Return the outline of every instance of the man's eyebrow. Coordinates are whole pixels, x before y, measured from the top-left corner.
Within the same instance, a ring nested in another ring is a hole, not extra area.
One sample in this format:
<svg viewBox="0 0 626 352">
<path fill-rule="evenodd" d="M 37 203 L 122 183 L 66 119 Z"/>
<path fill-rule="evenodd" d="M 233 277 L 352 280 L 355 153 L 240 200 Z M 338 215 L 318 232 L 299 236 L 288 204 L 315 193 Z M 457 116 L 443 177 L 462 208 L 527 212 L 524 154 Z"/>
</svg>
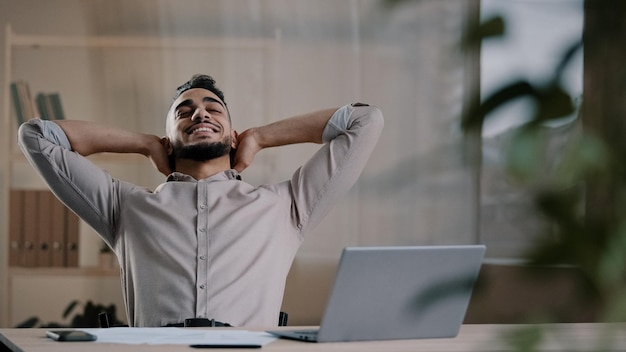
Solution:
<svg viewBox="0 0 626 352">
<path fill-rule="evenodd" d="M 175 107 L 174 111 L 176 111 L 180 108 L 184 106 L 191 106 L 193 103 L 192 99 L 188 99 L 181 102 Z"/>
<path fill-rule="evenodd" d="M 225 108 L 224 104 L 219 100 L 212 97 L 207 96 L 203 98 L 203 102 L 214 102 L 218 103 L 223 107 Z"/>
<path fill-rule="evenodd" d="M 186 106 L 192 106 L 193 104 L 193 100 L 191 99 L 187 99 L 177 104 L 174 110 L 175 111 L 176 111 L 180 108 Z M 224 104 L 219 100 L 209 96 L 207 96 L 203 98 L 203 102 L 214 102 L 219 104 L 224 108 L 225 108 Z"/>
</svg>

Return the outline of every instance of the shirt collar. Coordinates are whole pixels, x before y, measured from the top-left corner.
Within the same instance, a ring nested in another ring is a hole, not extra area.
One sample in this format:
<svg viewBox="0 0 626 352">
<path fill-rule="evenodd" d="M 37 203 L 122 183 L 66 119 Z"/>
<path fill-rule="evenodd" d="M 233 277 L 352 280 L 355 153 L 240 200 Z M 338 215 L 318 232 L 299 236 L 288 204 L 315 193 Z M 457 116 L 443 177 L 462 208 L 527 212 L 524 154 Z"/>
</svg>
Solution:
<svg viewBox="0 0 626 352">
<path fill-rule="evenodd" d="M 231 180 L 242 180 L 241 176 L 235 169 L 230 169 L 208 177 L 201 181 L 208 181 Z M 167 178 L 167 182 L 173 181 L 184 182 L 197 182 L 198 180 L 189 175 L 183 173 L 177 172 L 172 172 Z"/>
</svg>

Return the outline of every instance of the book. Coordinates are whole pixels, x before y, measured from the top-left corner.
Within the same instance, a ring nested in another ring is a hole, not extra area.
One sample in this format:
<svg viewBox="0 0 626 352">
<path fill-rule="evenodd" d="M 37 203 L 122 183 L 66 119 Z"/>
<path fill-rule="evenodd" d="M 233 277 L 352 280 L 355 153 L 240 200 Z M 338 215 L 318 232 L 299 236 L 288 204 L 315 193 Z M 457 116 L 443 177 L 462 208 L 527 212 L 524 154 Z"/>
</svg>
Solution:
<svg viewBox="0 0 626 352">
<path fill-rule="evenodd" d="M 38 227 L 36 245 L 35 252 L 36 250 L 36 266 L 41 267 L 51 267 L 51 245 L 50 245 L 52 238 L 52 202 L 54 195 L 49 191 L 43 190 L 37 192 L 38 199 L 37 210 L 36 214 L 38 223 Z"/>
<path fill-rule="evenodd" d="M 21 265 L 22 261 L 23 238 L 24 200 L 24 193 L 20 190 L 10 190 L 10 197 L 9 222 L 9 266 L 15 267 Z"/>
<path fill-rule="evenodd" d="M 59 92 L 49 93 L 45 93 L 41 92 L 37 94 L 35 98 L 32 97 L 28 83 L 22 80 L 12 81 L 10 89 L 16 118 L 18 125 L 19 125 L 32 118 L 39 117 L 45 120 L 61 120 L 65 119 Z"/>
<path fill-rule="evenodd" d="M 28 267 L 37 267 L 37 255 L 36 246 L 38 237 L 39 223 L 37 217 L 26 216 L 26 214 L 35 214 L 38 210 L 38 192 L 33 190 L 24 190 L 24 215 L 22 219 L 23 223 L 23 238 L 21 266 Z"/>
<path fill-rule="evenodd" d="M 37 108 L 36 104 L 31 94 L 30 87 L 28 83 L 22 80 L 19 80 L 15 82 L 17 83 L 18 100 L 24 121 L 34 118 L 39 116 L 39 112 Z"/>
<path fill-rule="evenodd" d="M 64 115 L 61 102 L 59 93 L 38 93 L 36 98 L 36 102 L 41 119 L 48 120 L 64 120 Z"/>
<path fill-rule="evenodd" d="M 53 118 L 53 113 L 51 105 L 46 101 L 49 100 L 49 99 L 47 95 L 42 93 L 38 93 L 35 99 L 38 110 L 40 114 L 40 118 L 44 120 L 48 120 Z"/>
<path fill-rule="evenodd" d="M 60 95 L 59 93 L 52 93 L 48 95 L 52 109 L 53 115 L 55 120 L 61 120 L 65 119 L 65 118 L 61 102 Z"/>
<path fill-rule="evenodd" d="M 11 92 L 12 100 L 18 125 L 21 125 L 25 120 L 25 113 L 23 110 L 23 105 L 21 101 L 20 90 L 16 81 L 11 84 Z"/>
</svg>

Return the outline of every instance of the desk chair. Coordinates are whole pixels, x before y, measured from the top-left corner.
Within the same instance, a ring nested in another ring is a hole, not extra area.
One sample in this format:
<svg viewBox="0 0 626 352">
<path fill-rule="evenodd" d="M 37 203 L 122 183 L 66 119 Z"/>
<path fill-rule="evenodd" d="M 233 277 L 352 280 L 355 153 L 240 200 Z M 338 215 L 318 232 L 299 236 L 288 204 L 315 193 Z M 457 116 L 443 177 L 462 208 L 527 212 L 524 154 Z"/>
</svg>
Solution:
<svg viewBox="0 0 626 352">
<path fill-rule="evenodd" d="M 193 319 L 186 319 L 184 324 L 181 326 L 190 327 L 195 327 L 206 326 L 212 327 L 221 326 L 231 326 L 228 324 L 220 323 L 215 321 L 214 319 L 195 318 Z M 107 328 L 111 327 L 109 317 L 107 312 L 102 312 L 98 314 L 99 323 L 101 328 Z M 287 312 L 280 312 L 279 317 L 278 326 L 287 326 L 288 316 Z"/>
</svg>

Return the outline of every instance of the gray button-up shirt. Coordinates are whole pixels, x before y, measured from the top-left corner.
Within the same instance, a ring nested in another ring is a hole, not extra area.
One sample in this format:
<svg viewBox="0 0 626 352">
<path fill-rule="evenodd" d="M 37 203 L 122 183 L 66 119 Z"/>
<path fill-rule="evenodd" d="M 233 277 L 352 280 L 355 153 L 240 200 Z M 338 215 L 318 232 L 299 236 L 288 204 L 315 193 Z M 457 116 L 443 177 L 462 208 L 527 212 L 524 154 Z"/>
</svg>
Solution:
<svg viewBox="0 0 626 352">
<path fill-rule="evenodd" d="M 34 119 L 22 125 L 19 131 L 20 147 L 57 196 L 100 235 L 114 249 L 120 263 L 122 285 L 129 325 L 134 326 L 160 326 L 194 317 L 205 317 L 239 326 L 269 326 L 277 324 L 287 275 L 296 252 L 305 235 L 328 213 L 331 207 L 354 184 L 372 152 L 383 127 L 382 115 L 376 107 L 347 105 L 336 111 L 324 130 L 324 145 L 286 181 L 275 184 L 256 186 L 243 182 L 235 170 L 229 170 L 201 180 L 175 172 L 153 191 L 114 178 L 87 159 L 72 151 L 68 140 L 61 128 L 53 122 Z"/>
</svg>

